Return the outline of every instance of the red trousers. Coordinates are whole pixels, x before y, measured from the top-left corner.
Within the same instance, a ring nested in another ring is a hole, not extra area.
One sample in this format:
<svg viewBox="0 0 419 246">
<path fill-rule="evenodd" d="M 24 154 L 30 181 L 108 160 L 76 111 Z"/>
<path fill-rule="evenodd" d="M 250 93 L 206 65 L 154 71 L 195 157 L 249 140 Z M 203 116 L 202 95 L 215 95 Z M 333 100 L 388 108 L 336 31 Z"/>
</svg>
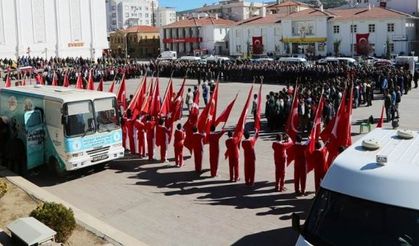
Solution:
<svg viewBox="0 0 419 246">
<path fill-rule="evenodd" d="M 133 156 L 135 153 L 135 147 L 134 134 L 133 129 L 128 129 L 128 136 L 130 151 L 130 152 Z"/>
<path fill-rule="evenodd" d="M 229 157 L 229 165 L 230 181 L 238 181 L 239 177 L 239 159 L 237 158 L 233 158 Z"/>
<path fill-rule="evenodd" d="M 285 172 L 286 158 L 284 158 L 275 163 L 275 188 L 283 191 L 285 179 Z"/>
<path fill-rule="evenodd" d="M 151 138 L 147 137 L 147 144 L 148 154 L 148 158 L 149 160 L 153 160 L 154 156 L 154 138 Z"/>
<path fill-rule="evenodd" d="M 167 145 L 164 143 L 160 145 L 160 152 L 161 162 L 165 162 L 166 161 Z"/>
<path fill-rule="evenodd" d="M 245 158 L 244 163 L 244 171 L 245 181 L 246 185 L 251 186 L 254 184 L 255 174 L 255 159 L 253 158 Z"/>
<path fill-rule="evenodd" d="M 301 192 L 303 193 L 305 192 L 306 184 L 306 175 L 307 171 L 306 164 L 305 162 L 301 162 L 295 161 L 294 164 L 294 182 L 295 192 L 298 193 L 300 192 L 300 184 L 301 186 Z"/>
<path fill-rule="evenodd" d="M 210 169 L 211 177 L 215 177 L 217 174 L 219 158 L 219 150 L 212 150 L 210 147 L 210 154 L 209 158 L 210 164 Z"/>
<path fill-rule="evenodd" d="M 195 170 L 198 174 L 199 173 L 202 171 L 202 165 L 203 153 L 203 149 L 197 148 L 193 148 L 194 162 L 195 166 Z"/>
<path fill-rule="evenodd" d="M 183 146 L 176 146 L 174 147 L 175 157 L 175 164 L 180 167 L 183 166 Z"/>
<path fill-rule="evenodd" d="M 144 134 L 139 134 L 138 137 L 138 153 L 140 157 L 144 157 L 145 155 L 145 143 Z"/>
<path fill-rule="evenodd" d="M 127 132 L 125 127 L 126 126 L 122 127 L 122 144 L 124 148 L 125 150 L 126 148 L 126 138 Z"/>
</svg>

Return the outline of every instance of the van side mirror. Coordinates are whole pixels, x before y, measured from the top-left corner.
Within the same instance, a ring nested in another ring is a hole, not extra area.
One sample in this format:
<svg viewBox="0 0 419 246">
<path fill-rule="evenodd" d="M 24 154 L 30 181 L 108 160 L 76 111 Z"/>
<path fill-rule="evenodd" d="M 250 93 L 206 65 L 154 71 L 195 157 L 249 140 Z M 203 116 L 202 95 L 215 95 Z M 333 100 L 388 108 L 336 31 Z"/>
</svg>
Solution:
<svg viewBox="0 0 419 246">
<path fill-rule="evenodd" d="M 61 123 L 64 125 L 66 125 L 68 121 L 68 116 L 64 116 L 64 114 L 61 118 Z"/>
<path fill-rule="evenodd" d="M 293 230 L 294 230 L 299 233 L 301 233 L 302 230 L 300 222 L 300 216 L 298 214 L 294 213 L 292 213 L 292 226 Z"/>
</svg>

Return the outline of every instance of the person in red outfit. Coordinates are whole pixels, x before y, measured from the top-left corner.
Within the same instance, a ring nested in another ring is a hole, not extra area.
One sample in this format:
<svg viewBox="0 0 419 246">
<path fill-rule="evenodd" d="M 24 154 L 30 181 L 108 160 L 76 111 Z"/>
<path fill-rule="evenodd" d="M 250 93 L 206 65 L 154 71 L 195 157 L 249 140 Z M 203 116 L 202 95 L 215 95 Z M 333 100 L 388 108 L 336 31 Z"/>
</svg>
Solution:
<svg viewBox="0 0 419 246">
<path fill-rule="evenodd" d="M 121 118 L 121 122 L 122 136 L 122 144 L 125 150 L 127 149 L 126 146 L 127 129 L 126 126 L 127 118 L 126 116 L 122 116 Z"/>
<path fill-rule="evenodd" d="M 210 169 L 211 177 L 215 177 L 217 174 L 219 158 L 219 142 L 220 138 L 224 135 L 225 131 L 226 130 L 223 130 L 219 132 L 215 132 L 215 128 L 216 129 L 214 125 L 212 125 L 210 131 L 211 129 L 208 140 L 209 140 L 209 150 L 210 154 L 209 158 L 210 164 Z"/>
<path fill-rule="evenodd" d="M 159 146 L 160 146 L 160 157 L 161 162 L 168 162 L 166 158 L 168 141 L 169 135 L 171 131 L 169 128 L 168 130 L 164 124 L 164 119 L 160 119 L 159 121 L 159 125 L 156 128 L 156 145 Z"/>
<path fill-rule="evenodd" d="M 146 143 L 145 136 L 145 125 L 142 117 L 138 116 L 138 119 L 135 121 L 134 126 L 136 128 L 137 132 L 138 150 L 138 154 L 140 158 L 146 157 L 145 156 L 145 141 Z"/>
<path fill-rule="evenodd" d="M 293 144 L 292 140 L 286 134 L 282 135 L 283 134 L 278 134 L 277 137 L 277 141 L 272 144 L 272 147 L 274 151 L 275 173 L 275 190 L 280 191 L 280 192 L 285 191 L 284 185 L 285 177 L 285 170 L 287 162 L 287 149 L 291 147 Z"/>
<path fill-rule="evenodd" d="M 254 185 L 255 173 L 255 162 L 256 160 L 255 151 L 254 147 L 258 137 L 258 131 L 256 131 L 256 133 L 254 137 L 250 138 L 250 135 L 248 131 L 245 131 L 244 134 L 245 140 L 242 141 L 242 145 L 244 153 L 244 170 L 245 182 L 247 186 L 252 186 Z"/>
<path fill-rule="evenodd" d="M 325 175 L 327 171 L 326 156 L 326 148 L 322 146 L 322 145 L 318 140 L 315 144 L 315 149 L 310 158 L 311 164 L 314 168 L 315 186 L 315 190 L 316 192 L 320 189 L 320 184 Z"/>
<path fill-rule="evenodd" d="M 129 108 L 126 112 L 126 116 L 125 123 L 126 132 L 129 142 L 129 146 L 130 152 L 133 156 L 134 155 L 136 151 L 135 150 L 134 131 L 134 121 L 132 118 L 132 113 L 130 109 Z"/>
<path fill-rule="evenodd" d="M 229 158 L 229 165 L 230 181 L 233 182 L 237 182 L 239 179 L 239 145 L 240 141 L 235 138 L 233 138 L 233 134 L 230 130 L 228 133 L 228 138 L 225 143 L 227 149 L 225 153 L 225 159 Z"/>
<path fill-rule="evenodd" d="M 196 126 L 193 129 L 192 142 L 193 146 L 192 146 L 194 158 L 195 168 L 196 173 L 201 173 L 202 169 L 203 149 L 204 145 L 205 133 L 199 133 Z"/>
<path fill-rule="evenodd" d="M 295 157 L 294 164 L 294 181 L 295 193 L 298 194 L 305 194 L 306 183 L 307 167 L 306 158 L 305 153 L 307 148 L 307 144 L 302 142 L 302 138 L 301 135 L 297 135 L 296 138 L 296 142 L 294 145 L 294 153 Z M 300 190 L 300 185 L 301 187 L 301 193 Z"/>
<path fill-rule="evenodd" d="M 148 158 L 149 160 L 153 160 L 154 158 L 154 145 L 155 127 L 155 122 L 151 116 L 147 116 L 147 120 L 145 124 L 146 136 L 147 140 Z"/>
<path fill-rule="evenodd" d="M 174 144 L 175 162 L 176 166 L 181 167 L 183 166 L 183 153 L 184 141 L 186 136 L 185 132 L 182 128 L 182 126 L 179 122 L 177 125 L 177 128 L 174 134 Z"/>
</svg>

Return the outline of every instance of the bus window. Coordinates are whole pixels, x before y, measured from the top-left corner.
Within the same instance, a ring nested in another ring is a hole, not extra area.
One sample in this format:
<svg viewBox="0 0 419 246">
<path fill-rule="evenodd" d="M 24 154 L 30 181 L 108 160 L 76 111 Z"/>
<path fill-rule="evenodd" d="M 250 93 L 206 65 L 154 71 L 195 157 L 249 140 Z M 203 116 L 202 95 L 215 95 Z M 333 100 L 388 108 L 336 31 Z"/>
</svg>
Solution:
<svg viewBox="0 0 419 246">
<path fill-rule="evenodd" d="M 105 98 L 103 99 L 98 99 L 94 101 L 95 113 L 98 131 L 101 132 L 107 131 L 111 131 L 119 128 L 119 124 L 117 112 L 117 104 L 115 98 Z"/>
<path fill-rule="evenodd" d="M 95 124 L 93 114 L 93 107 L 91 101 L 82 101 L 80 102 L 74 102 L 66 104 L 66 115 L 67 119 L 65 124 L 65 133 L 67 137 L 74 137 L 82 135 L 83 136 L 89 134 L 95 133 Z"/>
</svg>

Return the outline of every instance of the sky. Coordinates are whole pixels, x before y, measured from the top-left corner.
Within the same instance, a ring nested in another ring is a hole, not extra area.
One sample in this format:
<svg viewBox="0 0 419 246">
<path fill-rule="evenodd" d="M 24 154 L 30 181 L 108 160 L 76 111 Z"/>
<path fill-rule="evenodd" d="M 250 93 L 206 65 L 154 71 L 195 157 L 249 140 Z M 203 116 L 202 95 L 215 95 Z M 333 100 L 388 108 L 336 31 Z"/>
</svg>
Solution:
<svg viewBox="0 0 419 246">
<path fill-rule="evenodd" d="M 191 9 L 203 6 L 205 4 L 211 4 L 219 1 L 217 0 L 160 0 L 159 3 L 161 6 L 168 7 L 175 7 L 177 11 L 188 10 L 186 9 Z M 259 1 L 255 0 L 254 0 L 250 0 L 250 2 L 264 2 L 260 0 Z"/>
</svg>

